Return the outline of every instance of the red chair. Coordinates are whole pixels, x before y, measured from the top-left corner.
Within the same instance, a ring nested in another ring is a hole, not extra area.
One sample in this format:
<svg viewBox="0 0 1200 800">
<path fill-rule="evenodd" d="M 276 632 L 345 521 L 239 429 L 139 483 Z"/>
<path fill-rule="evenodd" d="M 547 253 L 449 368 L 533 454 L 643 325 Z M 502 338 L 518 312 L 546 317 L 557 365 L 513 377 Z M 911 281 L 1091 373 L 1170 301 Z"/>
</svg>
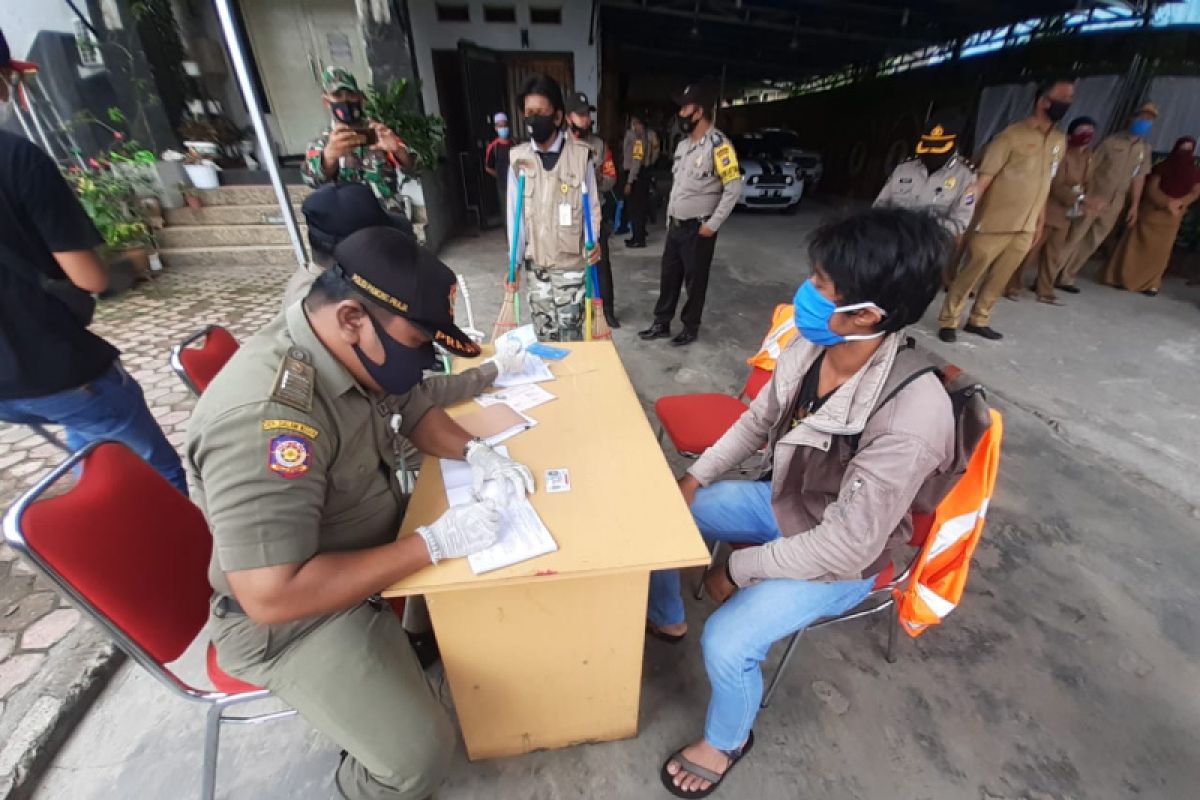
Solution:
<svg viewBox="0 0 1200 800">
<path fill-rule="evenodd" d="M 98 441 L 78 451 L 18 500 L 3 518 L 4 535 L 10 545 L 43 572 L 73 603 L 114 638 L 123 651 L 178 696 L 207 704 L 201 800 L 214 798 L 221 723 L 253 724 L 290 716 L 297 712 L 289 709 L 250 716 L 225 716 L 228 707 L 271 697 L 270 692 L 227 675 L 217 666 L 215 647 L 208 643 L 206 666 L 213 689 L 194 688 L 167 665 L 177 660 L 200 634 L 208 618 L 211 591 L 206 574 L 213 540 L 202 513 L 153 469 L 118 442 Z M 47 490 L 79 464 L 83 467 L 77 483 L 65 492 L 47 497 Z"/>
<path fill-rule="evenodd" d="M 210 325 L 173 348 L 171 352 L 170 363 L 173 369 L 190 391 L 199 396 L 238 349 L 240 345 L 227 329 L 217 325 Z"/>
<path fill-rule="evenodd" d="M 771 378 L 772 372 L 754 366 L 737 398 L 717 393 L 707 393 L 667 396 L 656 400 L 654 410 L 660 424 L 659 435 L 660 444 L 664 433 L 668 437 L 679 454 L 687 458 L 697 458 L 726 432 L 748 408 L 746 401 L 752 401 Z"/>
</svg>

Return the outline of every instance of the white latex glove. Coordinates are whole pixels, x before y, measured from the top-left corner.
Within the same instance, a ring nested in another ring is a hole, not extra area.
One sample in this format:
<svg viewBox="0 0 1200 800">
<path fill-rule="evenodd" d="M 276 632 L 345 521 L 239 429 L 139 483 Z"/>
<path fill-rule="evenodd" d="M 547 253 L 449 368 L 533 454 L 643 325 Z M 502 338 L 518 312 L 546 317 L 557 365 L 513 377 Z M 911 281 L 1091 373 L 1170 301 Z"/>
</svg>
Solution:
<svg viewBox="0 0 1200 800">
<path fill-rule="evenodd" d="M 492 502 L 486 501 L 450 508 L 437 520 L 428 526 L 419 527 L 416 532 L 425 542 L 433 564 L 443 559 L 464 557 L 485 549 L 495 544 L 499 536 L 500 513 Z"/>
<path fill-rule="evenodd" d="M 472 469 L 473 479 L 473 492 L 477 498 L 483 498 L 485 482 L 494 481 L 503 485 L 504 495 L 519 498 L 536 491 L 533 475 L 527 467 L 498 453 L 489 445 L 480 440 L 469 445 L 466 454 L 466 460 Z"/>
<path fill-rule="evenodd" d="M 521 343 L 513 339 L 507 339 L 500 343 L 495 353 L 494 360 L 498 369 L 498 377 L 504 377 L 521 373 L 524 369 L 526 353 Z"/>
</svg>

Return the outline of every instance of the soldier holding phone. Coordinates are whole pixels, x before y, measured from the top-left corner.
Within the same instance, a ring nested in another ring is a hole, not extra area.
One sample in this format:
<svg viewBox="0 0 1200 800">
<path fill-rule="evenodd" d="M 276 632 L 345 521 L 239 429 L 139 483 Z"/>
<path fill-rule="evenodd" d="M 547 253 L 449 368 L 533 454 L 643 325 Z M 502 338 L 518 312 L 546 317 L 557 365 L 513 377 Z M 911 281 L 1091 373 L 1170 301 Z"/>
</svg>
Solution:
<svg viewBox="0 0 1200 800">
<path fill-rule="evenodd" d="M 383 123 L 367 117 L 363 104 L 363 95 L 353 74 L 341 67 L 328 67 L 322 73 L 323 101 L 331 115 L 331 124 L 307 149 L 301 172 L 306 185 L 317 187 L 328 183 L 359 182 L 368 185 L 386 211 L 403 214 L 400 198 L 400 172 L 414 167 L 416 159 L 402 139 Z"/>
</svg>

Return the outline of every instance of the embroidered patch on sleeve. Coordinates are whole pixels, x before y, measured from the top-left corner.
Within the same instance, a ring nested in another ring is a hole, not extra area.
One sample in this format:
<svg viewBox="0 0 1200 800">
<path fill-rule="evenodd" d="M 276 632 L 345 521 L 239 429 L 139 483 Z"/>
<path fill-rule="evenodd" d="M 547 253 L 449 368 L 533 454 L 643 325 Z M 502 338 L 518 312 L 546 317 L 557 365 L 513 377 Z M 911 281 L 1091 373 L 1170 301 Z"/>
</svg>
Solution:
<svg viewBox="0 0 1200 800">
<path fill-rule="evenodd" d="M 713 150 L 714 167 L 723 184 L 727 184 L 740 177 L 740 173 L 736 154 L 732 146 L 726 142 Z"/>
<path fill-rule="evenodd" d="M 292 434 L 284 434 L 271 438 L 268 448 L 268 465 L 271 471 L 286 479 L 293 479 L 306 474 L 312 463 L 312 442 L 303 436 Z"/>
</svg>

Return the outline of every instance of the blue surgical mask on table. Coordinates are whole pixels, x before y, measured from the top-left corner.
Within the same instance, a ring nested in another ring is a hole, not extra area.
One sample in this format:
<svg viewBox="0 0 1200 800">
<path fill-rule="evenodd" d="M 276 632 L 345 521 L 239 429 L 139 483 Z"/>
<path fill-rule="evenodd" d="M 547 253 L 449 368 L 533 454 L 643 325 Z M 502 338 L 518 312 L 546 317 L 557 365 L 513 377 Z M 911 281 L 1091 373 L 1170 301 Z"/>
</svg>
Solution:
<svg viewBox="0 0 1200 800">
<path fill-rule="evenodd" d="M 1130 126 L 1130 132 L 1135 136 L 1145 138 L 1151 131 L 1153 124 L 1152 120 L 1138 119 L 1132 122 Z"/>
<path fill-rule="evenodd" d="M 390 336 L 375 317 L 368 314 L 377 336 L 384 349 L 385 358 L 382 364 L 377 364 L 364 353 L 356 342 L 352 348 L 368 373 L 386 393 L 396 395 L 404 394 L 416 386 L 421 382 L 424 370 L 432 367 L 435 361 L 435 352 L 431 343 L 415 348 L 406 346 Z"/>
<path fill-rule="evenodd" d="M 804 282 L 798 289 L 794 297 L 795 320 L 797 328 L 803 337 L 814 344 L 822 346 L 831 346 L 847 341 L 867 340 L 882 337 L 885 332 L 863 335 L 843 336 L 832 331 L 828 325 L 834 314 L 855 311 L 867 308 L 875 308 L 885 314 L 874 302 L 866 302 L 843 306 L 838 306 L 819 292 L 811 280 Z"/>
</svg>

